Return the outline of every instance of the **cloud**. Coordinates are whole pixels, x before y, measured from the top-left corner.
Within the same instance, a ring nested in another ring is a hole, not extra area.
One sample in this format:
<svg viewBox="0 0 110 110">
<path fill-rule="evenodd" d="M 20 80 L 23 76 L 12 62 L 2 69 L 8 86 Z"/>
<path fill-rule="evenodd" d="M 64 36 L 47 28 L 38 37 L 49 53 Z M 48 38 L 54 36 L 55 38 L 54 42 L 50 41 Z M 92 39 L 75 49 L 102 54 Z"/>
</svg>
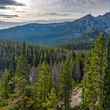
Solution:
<svg viewBox="0 0 110 110">
<path fill-rule="evenodd" d="M 8 7 L 2 6 L 0 6 L 0 9 L 6 9 Z"/>
<path fill-rule="evenodd" d="M 65 13 L 55 12 L 46 12 L 42 13 L 38 13 L 37 16 L 43 17 L 44 16 L 66 16 L 71 15 L 69 13 Z"/>
<path fill-rule="evenodd" d="M 68 18 L 72 19 L 76 19 L 83 16 L 87 14 L 91 14 L 96 15 L 103 14 L 110 11 L 110 0 L 0 0 L 0 10 L 2 14 L 0 17 L 5 18 L 7 17 L 7 20 L 15 21 L 19 20 L 18 21 L 28 20 L 26 21 L 35 20 L 41 20 L 62 19 L 68 19 Z M 7 14 L 6 15 L 2 15 L 5 14 Z M 5 16 L 7 15 L 8 13 L 8 16 Z M 13 15 L 15 16 L 12 16 Z M 20 17 L 17 17 L 18 16 Z M 11 19 L 8 19 L 9 18 Z"/>
<path fill-rule="evenodd" d="M 11 0 L 0 0 L 0 6 L 3 7 L 8 6 L 6 5 L 11 5 L 20 6 L 24 5 L 24 4 L 16 2 L 17 1 Z"/>
<path fill-rule="evenodd" d="M 11 18 L 20 17 L 18 15 L 14 15 L 4 14 L 0 14 L 0 17 L 5 18 Z"/>
<path fill-rule="evenodd" d="M 96 11 L 99 10 L 109 8 L 110 2 L 110 0 L 31 0 L 32 8 L 34 8 L 39 11 L 46 11 L 44 10 L 49 11 L 56 11 L 54 12 L 58 11 L 56 12 L 60 11 L 64 11 L 65 12 L 70 11 L 74 13 L 75 12 L 81 13 L 86 12 L 90 12 L 96 10 Z"/>
</svg>

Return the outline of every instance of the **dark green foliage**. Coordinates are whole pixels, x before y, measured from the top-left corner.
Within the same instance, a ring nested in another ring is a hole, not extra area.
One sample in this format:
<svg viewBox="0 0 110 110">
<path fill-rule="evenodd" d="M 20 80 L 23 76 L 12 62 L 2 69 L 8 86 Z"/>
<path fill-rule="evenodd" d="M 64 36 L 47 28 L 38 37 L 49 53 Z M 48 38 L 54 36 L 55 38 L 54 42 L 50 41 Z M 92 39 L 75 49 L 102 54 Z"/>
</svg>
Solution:
<svg viewBox="0 0 110 110">
<path fill-rule="evenodd" d="M 12 73 L 10 73 L 7 71 L 5 71 L 0 81 L 0 97 L 9 98 L 10 94 L 12 94 L 14 91 L 14 79 L 12 78 L 14 78 Z"/>
<path fill-rule="evenodd" d="M 53 110 L 56 106 L 58 102 L 58 97 L 56 93 L 56 90 L 54 88 L 52 78 L 52 73 L 50 69 L 48 64 L 43 63 L 40 67 L 39 69 L 37 83 L 36 81 L 34 89 L 35 93 L 34 91 L 35 95 L 36 105 L 35 104 L 36 108 L 36 109 L 43 110 Z"/>
<path fill-rule="evenodd" d="M 61 48 L 49 48 L 39 47 L 34 45 L 30 45 L 25 43 L 12 42 L 6 41 L 1 41 L 0 44 L 0 96 L 0 109 L 11 110 L 52 110 L 61 109 L 65 108 L 65 110 L 70 110 L 71 108 L 70 104 L 70 100 L 74 82 L 74 77 L 73 77 L 76 70 L 75 69 L 75 63 L 77 62 L 78 65 L 82 65 L 83 59 L 82 55 L 80 58 L 75 58 L 77 57 L 74 51 L 69 49 Z M 79 72 L 81 72 L 83 68 L 84 67 L 81 67 Z M 81 80 L 80 78 L 77 80 Z M 9 70 L 7 71 L 4 70 Z"/>
<path fill-rule="evenodd" d="M 39 103 L 39 108 L 37 109 L 41 109 L 40 108 L 42 109 L 45 108 L 46 98 L 47 98 L 49 93 L 50 93 L 52 86 L 52 77 L 51 72 L 49 68 L 48 64 L 42 64 L 39 70 L 38 77 L 38 81 L 36 83 L 36 88 L 35 86 L 36 90 L 37 98 L 37 103 Z"/>
<path fill-rule="evenodd" d="M 1 73 L 0 78 L 0 109 L 7 110 L 109 110 L 110 108 L 110 40 L 106 49 L 106 42 L 104 36 L 100 35 L 95 44 L 93 49 L 89 52 L 81 52 L 77 51 L 76 54 L 72 49 L 58 48 L 50 48 L 38 47 L 34 45 L 29 45 L 25 43 L 5 42 L 0 42 L 0 69 Z M 78 90 L 82 91 L 82 103 L 73 107 L 75 108 L 71 108 L 71 99 L 74 97 L 71 95 L 81 95 Z M 74 92 L 77 88 L 79 89 Z"/>
<path fill-rule="evenodd" d="M 25 56 L 19 56 L 17 60 L 16 73 L 17 78 L 18 77 L 22 77 L 21 76 L 25 78 L 27 80 L 29 80 L 30 67 L 27 60 Z"/>
<path fill-rule="evenodd" d="M 74 88 L 77 84 L 75 82 L 79 83 L 83 82 L 79 88 L 83 90 L 82 95 L 82 104 L 77 106 L 72 109 L 85 110 L 109 110 L 110 106 L 110 79 L 109 75 L 110 71 L 110 46 L 110 42 L 106 50 L 105 38 L 101 35 L 97 40 L 94 47 L 90 52 L 90 54 L 82 52 L 77 51 L 76 54 L 72 49 L 58 48 L 50 48 L 38 47 L 34 45 L 29 45 L 25 43 L 9 42 L 8 41 L 0 42 L 0 69 L 1 73 L 0 78 L 0 109 L 7 110 L 64 110 L 72 110 L 71 105 L 71 100 L 72 92 Z M 84 74 L 84 79 L 83 77 Z"/>
<path fill-rule="evenodd" d="M 106 55 L 105 40 L 103 36 L 101 36 L 96 42 L 95 46 L 92 50 L 90 56 L 86 65 L 84 80 L 83 83 L 84 81 L 83 87 L 84 85 L 83 89 L 84 101 L 83 99 L 84 103 L 83 102 L 84 106 L 84 107 L 89 109 L 90 110 L 104 110 L 103 104 L 104 102 L 104 94 L 103 96 L 104 88 L 104 78 L 105 74 L 106 62 Z"/>
<path fill-rule="evenodd" d="M 28 45 L 30 44 L 16 42 L 6 41 L 0 41 L 0 71 L 4 71 L 6 68 L 10 71 L 15 72 L 16 67 L 16 63 L 19 56 L 24 56 L 28 63 L 29 64 L 32 66 L 37 66 L 42 63 L 45 62 L 47 62 L 49 64 L 54 65 L 52 64 L 61 62 L 66 59 L 69 52 L 69 50 L 68 49 L 60 48 L 46 48 L 33 45 Z M 74 54 L 74 53 L 75 52 L 71 53 Z"/>
<path fill-rule="evenodd" d="M 72 84 L 73 81 L 72 77 L 73 67 L 74 63 L 73 62 L 73 58 L 69 58 L 64 62 L 63 69 L 61 75 L 61 95 L 63 98 L 64 102 L 64 106 L 65 110 L 70 110 L 70 98 L 72 90 L 72 86 L 73 82 Z"/>
<path fill-rule="evenodd" d="M 104 79 L 104 110 L 110 110 L 110 40 L 109 40 L 107 48 L 107 62 L 106 66 L 107 64 L 106 69 L 106 73 Z"/>
</svg>

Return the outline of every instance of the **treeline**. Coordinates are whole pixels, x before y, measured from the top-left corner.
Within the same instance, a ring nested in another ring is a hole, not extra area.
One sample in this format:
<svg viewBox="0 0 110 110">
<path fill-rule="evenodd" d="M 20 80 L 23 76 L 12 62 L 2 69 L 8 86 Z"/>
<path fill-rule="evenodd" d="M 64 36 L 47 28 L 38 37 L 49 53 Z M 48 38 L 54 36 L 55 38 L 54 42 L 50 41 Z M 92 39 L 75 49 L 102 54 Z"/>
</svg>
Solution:
<svg viewBox="0 0 110 110">
<path fill-rule="evenodd" d="M 61 62 L 67 58 L 69 54 L 74 54 L 74 52 L 72 51 L 69 52 L 67 49 L 59 48 L 51 49 L 53 48 L 46 48 L 33 45 L 29 45 L 24 42 L 24 43 L 15 42 L 5 41 L 0 41 L 0 71 L 4 71 L 6 68 L 9 69 L 13 69 L 15 70 L 16 59 L 20 56 L 22 55 L 26 57 L 28 61 L 28 62 L 31 66 L 33 66 L 31 65 L 36 66 L 41 63 L 45 61 L 46 62 L 52 65 L 55 63 L 57 63 Z"/>
<path fill-rule="evenodd" d="M 72 89 L 75 87 L 76 83 L 81 81 L 83 74 L 83 70 L 84 66 L 83 62 L 84 58 L 84 55 L 76 55 L 74 51 L 63 48 L 49 48 L 39 47 L 34 45 L 30 45 L 25 43 L 12 42 L 6 41 L 1 41 L 0 44 L 0 69 L 1 73 L 0 82 L 0 109 L 7 110 L 65 110 L 69 110 L 71 109 L 70 100 Z"/>
</svg>

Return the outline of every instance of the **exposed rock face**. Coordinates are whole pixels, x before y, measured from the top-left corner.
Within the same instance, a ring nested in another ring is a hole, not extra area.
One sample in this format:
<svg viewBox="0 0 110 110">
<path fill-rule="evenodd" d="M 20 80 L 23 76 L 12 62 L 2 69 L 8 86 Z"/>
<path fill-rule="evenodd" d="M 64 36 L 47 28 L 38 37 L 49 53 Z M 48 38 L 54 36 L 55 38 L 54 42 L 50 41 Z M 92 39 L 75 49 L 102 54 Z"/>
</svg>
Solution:
<svg viewBox="0 0 110 110">
<path fill-rule="evenodd" d="M 73 89 L 71 100 L 71 107 L 73 108 L 77 106 L 80 106 L 81 102 L 82 89 L 78 88 L 77 87 L 74 91 Z"/>
</svg>

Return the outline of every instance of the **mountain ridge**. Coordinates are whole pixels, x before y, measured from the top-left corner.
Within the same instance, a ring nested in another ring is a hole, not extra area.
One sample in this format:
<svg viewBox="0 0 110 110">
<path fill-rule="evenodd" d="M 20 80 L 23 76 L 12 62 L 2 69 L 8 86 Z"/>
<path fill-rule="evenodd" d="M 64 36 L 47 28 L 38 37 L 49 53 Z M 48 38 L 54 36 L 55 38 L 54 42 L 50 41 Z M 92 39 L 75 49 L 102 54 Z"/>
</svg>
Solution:
<svg viewBox="0 0 110 110">
<path fill-rule="evenodd" d="M 31 23 L 14 27 L 8 28 L 9 29 L 4 29 L 0 30 L 0 39 L 23 41 L 30 42 L 38 44 L 51 45 L 63 44 L 69 42 L 73 41 L 71 40 L 82 38 L 82 39 L 86 37 L 84 36 L 90 36 L 90 38 L 94 38 L 101 32 L 108 34 L 110 34 L 110 13 L 106 13 L 106 14 L 95 17 L 89 14 L 81 18 L 74 21 L 58 23 L 49 23 L 45 24 L 41 23 Z"/>
</svg>

